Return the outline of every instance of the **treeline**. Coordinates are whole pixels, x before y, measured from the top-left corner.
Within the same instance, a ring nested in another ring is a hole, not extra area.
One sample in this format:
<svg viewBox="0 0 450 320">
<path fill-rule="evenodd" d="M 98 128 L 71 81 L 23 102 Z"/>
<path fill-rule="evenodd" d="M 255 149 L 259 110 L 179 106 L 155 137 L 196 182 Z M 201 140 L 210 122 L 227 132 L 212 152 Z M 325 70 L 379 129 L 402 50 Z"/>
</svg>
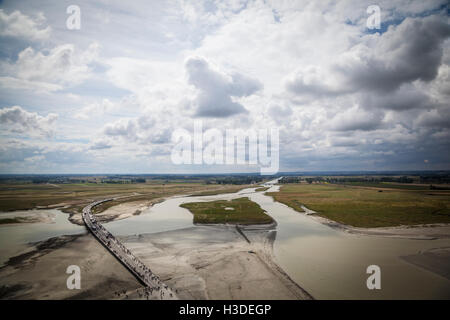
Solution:
<svg viewBox="0 0 450 320">
<path fill-rule="evenodd" d="M 387 182 L 398 183 L 402 183 L 409 184 L 407 183 L 432 184 L 446 184 L 450 183 L 450 174 L 444 174 L 440 175 L 431 175 L 409 176 L 402 176 L 398 177 L 392 176 L 377 176 L 355 177 L 347 176 L 349 177 L 328 177 L 320 176 L 312 177 L 290 176 L 284 177 L 278 182 L 282 184 L 291 183 L 299 183 L 303 182 L 310 183 L 333 183 L 337 184 L 352 183 L 378 183 Z"/>
<path fill-rule="evenodd" d="M 230 176 L 226 177 L 220 177 L 210 178 L 205 180 L 206 184 L 228 184 L 239 185 L 250 184 L 259 183 L 263 181 L 263 178 L 260 176 Z"/>
<path fill-rule="evenodd" d="M 196 175 L 156 175 L 125 175 L 115 174 L 113 175 L 8 175 L 0 176 L 0 183 L 7 183 L 58 184 L 90 183 L 102 184 L 125 184 L 148 183 L 168 183 L 172 182 L 181 183 L 195 183 L 218 184 L 225 184 L 242 185 L 255 183 L 259 183 L 269 178 L 254 174 L 238 174 Z"/>
</svg>

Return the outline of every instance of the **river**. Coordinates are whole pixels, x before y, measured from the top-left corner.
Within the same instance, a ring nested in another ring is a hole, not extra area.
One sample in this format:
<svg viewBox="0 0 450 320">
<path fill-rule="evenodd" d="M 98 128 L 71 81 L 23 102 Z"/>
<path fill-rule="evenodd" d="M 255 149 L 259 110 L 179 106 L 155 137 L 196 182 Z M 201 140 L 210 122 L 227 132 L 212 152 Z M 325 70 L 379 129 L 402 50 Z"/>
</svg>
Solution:
<svg viewBox="0 0 450 320">
<path fill-rule="evenodd" d="M 233 199 L 245 196 L 257 203 L 278 222 L 274 251 L 276 261 L 287 273 L 290 277 L 317 299 L 419 299 L 450 298 L 450 281 L 446 278 L 408 263 L 399 258 L 433 248 L 450 246 L 450 239 L 428 240 L 417 240 L 359 235 L 348 234 L 325 225 L 274 200 L 262 192 L 255 192 L 255 188 L 249 188 L 236 193 L 210 196 L 173 197 L 150 208 L 141 215 L 108 223 L 106 227 L 115 235 L 124 235 L 159 232 L 192 227 L 193 215 L 186 209 L 179 207 L 181 203 Z M 378 265 L 381 269 L 381 290 L 368 290 L 366 283 L 368 276 L 365 271 L 369 265 Z M 279 191 L 279 186 L 270 185 L 269 193 Z"/>
<path fill-rule="evenodd" d="M 235 193 L 206 196 L 174 196 L 146 210 L 140 215 L 121 220 L 106 223 L 105 227 L 116 236 L 161 232 L 193 227 L 193 215 L 186 209 L 179 207 L 181 203 L 233 199 L 245 196 L 257 203 L 271 216 L 277 221 L 277 232 L 274 244 L 274 253 L 276 262 L 295 281 L 317 299 L 450 299 L 450 281 L 446 278 L 406 262 L 400 258 L 433 248 L 450 247 L 450 239 L 426 240 L 417 240 L 348 234 L 329 227 L 274 200 L 262 192 L 256 192 L 254 187 Z M 0 237 L 1 245 L 0 256 L 1 264 L 9 257 L 26 247 L 26 243 L 40 241 L 52 237 L 65 234 L 76 234 L 86 232 L 85 227 L 74 225 L 69 222 L 65 214 L 56 209 L 41 211 L 53 216 L 53 223 L 35 223 L 0 226 Z M 378 265 L 381 269 L 381 290 L 368 290 L 366 284 L 367 277 L 366 268 L 370 265 Z M 275 192 L 279 190 L 279 186 L 268 184 L 270 188 L 267 192 Z"/>
</svg>

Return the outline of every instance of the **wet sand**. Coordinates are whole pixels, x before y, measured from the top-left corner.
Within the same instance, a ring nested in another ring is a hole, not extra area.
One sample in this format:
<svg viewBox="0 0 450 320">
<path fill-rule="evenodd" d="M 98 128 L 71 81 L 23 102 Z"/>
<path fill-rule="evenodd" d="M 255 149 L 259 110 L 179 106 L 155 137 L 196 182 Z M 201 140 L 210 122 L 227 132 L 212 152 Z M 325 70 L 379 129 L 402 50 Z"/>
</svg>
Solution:
<svg viewBox="0 0 450 320">
<path fill-rule="evenodd" d="M 272 248 L 274 233 L 271 225 L 266 228 L 260 226 L 243 230 L 251 243 L 247 242 L 234 226 L 195 226 L 190 228 L 159 233 L 120 237 L 126 246 L 166 283 L 176 290 L 180 299 L 310 299 L 311 297 L 291 280 L 272 260 Z M 0 268 L 0 299 L 143 299 L 141 285 L 91 234 L 56 237 L 33 245 L 28 252 L 10 259 L 4 267 Z M 81 290 L 68 290 L 66 286 L 66 267 L 72 264 L 78 265 L 81 269 Z M 116 294 L 121 291 L 121 295 Z"/>
<path fill-rule="evenodd" d="M 177 290 L 177 295 L 182 299 L 310 299 L 311 297 L 291 280 L 282 270 L 273 263 L 272 248 L 275 233 L 270 225 L 266 228 L 249 226 L 242 229 L 250 243 L 240 234 L 234 226 L 196 226 L 189 228 L 159 233 L 120 237 L 120 239 L 140 260 L 149 265 L 153 272 L 159 275 L 162 281 Z"/>
<path fill-rule="evenodd" d="M 32 245 L 26 253 L 12 258 L 0 270 L 0 299 L 110 299 L 119 298 L 113 293 L 119 290 L 124 290 L 128 292 L 134 292 L 141 286 L 137 280 L 90 234 L 82 235 L 60 236 Z M 78 265 L 81 270 L 81 290 L 68 290 L 66 283 L 68 276 L 65 271 L 69 265 Z"/>
<path fill-rule="evenodd" d="M 107 208 L 104 212 L 96 213 L 95 215 L 98 221 L 103 223 L 125 219 L 134 216 L 141 214 L 143 211 L 148 209 L 155 204 L 160 202 L 164 200 L 164 198 L 158 198 L 150 200 L 143 200 L 126 202 Z M 84 225 L 81 213 L 75 213 L 70 215 L 69 220 L 73 223 L 79 225 Z"/>
<path fill-rule="evenodd" d="M 11 219 L 17 220 L 17 222 L 11 223 L 4 223 L 0 225 L 14 225 L 24 223 L 52 223 L 54 219 L 54 214 L 48 212 L 44 210 L 43 211 L 34 209 L 35 210 L 26 210 L 7 212 L 0 212 L 0 221 L 4 220 Z"/>
</svg>

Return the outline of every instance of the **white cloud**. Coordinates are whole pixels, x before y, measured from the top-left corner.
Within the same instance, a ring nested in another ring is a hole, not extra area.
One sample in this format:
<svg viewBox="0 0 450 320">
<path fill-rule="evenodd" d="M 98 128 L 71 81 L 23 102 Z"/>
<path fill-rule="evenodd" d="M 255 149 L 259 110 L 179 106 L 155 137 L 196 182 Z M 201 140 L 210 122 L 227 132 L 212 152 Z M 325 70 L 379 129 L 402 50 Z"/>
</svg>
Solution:
<svg viewBox="0 0 450 320">
<path fill-rule="evenodd" d="M 43 26 L 46 20 L 42 13 L 38 13 L 34 19 L 31 17 L 23 14 L 19 11 L 14 11 L 8 15 L 3 9 L 0 9 L 0 36 L 5 36 L 22 38 L 32 40 L 40 40 L 49 38 L 51 30 L 50 26 L 45 27 Z"/>
<path fill-rule="evenodd" d="M 29 47 L 20 52 L 16 63 L 1 63 L 1 77 L 2 85 L 9 88 L 25 87 L 42 89 L 55 90 L 65 87 L 80 84 L 91 76 L 91 71 L 88 65 L 96 59 L 99 47 L 97 43 L 92 43 L 85 51 L 77 52 L 73 44 L 66 44 L 57 46 L 52 49 L 46 54 Z"/>
<path fill-rule="evenodd" d="M 22 134 L 29 136 L 34 136 L 38 135 L 48 137 L 52 135 L 54 130 L 54 123 L 59 115 L 51 113 L 44 117 L 37 114 L 26 111 L 19 106 L 13 106 L 0 109 L 0 122 L 2 126 L 1 130 L 13 133 Z"/>
<path fill-rule="evenodd" d="M 62 169 L 113 171 L 174 169 L 168 157 L 171 132 L 178 127 L 192 131 L 193 120 L 203 117 L 204 129 L 253 128 L 279 127 L 281 143 L 281 164 L 287 169 L 391 169 L 423 165 L 424 153 L 433 165 L 450 163 L 447 153 L 434 150 L 448 150 L 449 89 L 450 41 L 445 23 L 446 11 L 439 9 L 446 2 L 439 0 L 417 2 L 380 0 L 383 29 L 378 33 L 368 32 L 365 25 L 369 1 L 266 1 L 252 0 L 148 2 L 124 3 L 116 0 L 102 8 L 81 0 L 80 5 L 90 14 L 83 16 L 83 29 L 76 33 L 59 28 L 52 30 L 52 37 L 29 43 L 9 39 L 13 44 L 0 58 L 0 102 L 4 105 L 33 105 L 41 116 L 60 107 L 57 137 L 68 143 L 42 147 L 34 154 L 31 147 L 17 148 L 2 155 L 5 162 L 17 164 L 44 152 L 47 165 Z M 39 10 L 45 11 L 50 26 L 57 25 L 60 14 L 44 4 Z M 10 150 L 14 144 L 3 142 L 15 133 L 3 129 L 0 146 Z M 26 3 L 9 4 L 8 10 L 25 12 Z M 95 38 L 102 50 L 86 47 Z M 71 147 L 88 156 L 83 158 L 72 152 Z"/>
</svg>

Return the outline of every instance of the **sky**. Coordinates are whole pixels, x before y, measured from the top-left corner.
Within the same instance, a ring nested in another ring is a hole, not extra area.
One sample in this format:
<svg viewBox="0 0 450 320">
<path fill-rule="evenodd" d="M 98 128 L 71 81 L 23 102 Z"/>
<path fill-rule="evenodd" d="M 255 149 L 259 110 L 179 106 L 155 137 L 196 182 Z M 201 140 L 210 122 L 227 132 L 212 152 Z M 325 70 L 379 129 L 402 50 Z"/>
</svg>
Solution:
<svg viewBox="0 0 450 320">
<path fill-rule="evenodd" d="M 216 129 L 224 133 L 228 129 L 258 130 L 277 128 L 279 133 L 279 171 L 421 170 L 450 170 L 450 31 L 447 1 L 434 0 L 362 1 L 282 1 L 243 1 L 239 0 L 203 1 L 0 1 L 0 173 L 221 173 L 258 171 L 254 165 L 174 164 L 170 157 L 175 143 L 171 135 L 179 128 L 193 132 L 195 121 L 202 121 L 203 130 Z M 72 14 L 66 10 L 72 4 L 80 8 L 80 29 L 69 29 L 66 22 Z M 380 7 L 380 28 L 368 28 L 367 21 L 371 15 L 366 9 L 373 4 Z"/>
</svg>

